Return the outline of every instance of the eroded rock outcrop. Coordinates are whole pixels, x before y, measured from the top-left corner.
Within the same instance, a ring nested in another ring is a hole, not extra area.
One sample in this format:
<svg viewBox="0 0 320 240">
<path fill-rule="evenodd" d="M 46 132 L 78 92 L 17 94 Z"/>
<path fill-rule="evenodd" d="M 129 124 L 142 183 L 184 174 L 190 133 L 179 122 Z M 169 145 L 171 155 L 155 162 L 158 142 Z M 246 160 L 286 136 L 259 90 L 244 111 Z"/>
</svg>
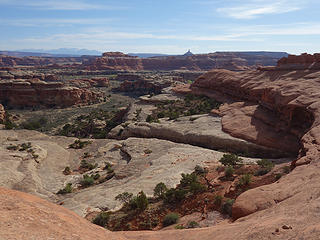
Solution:
<svg viewBox="0 0 320 240">
<path fill-rule="evenodd" d="M 0 101 L 8 106 L 15 107 L 34 107 L 38 106 L 53 107 L 66 107 L 78 104 L 84 104 L 95 103 L 100 101 L 100 95 L 92 91 L 86 89 L 82 89 L 74 87 L 70 87 L 66 86 L 62 83 L 48 83 L 41 81 L 37 79 L 26 80 L 4 81 L 0 82 Z"/>
<path fill-rule="evenodd" d="M 205 54 L 200 54 L 189 56 L 171 56 L 161 57 L 141 58 L 129 56 L 122 53 L 117 52 L 115 53 L 104 53 L 102 57 L 89 59 L 83 62 L 83 68 L 90 70 L 133 70 L 137 71 L 144 70 L 163 70 L 167 71 L 178 70 L 205 71 L 212 69 L 247 70 L 259 65 L 265 66 L 272 65 L 276 65 L 277 61 L 280 57 L 278 56 L 286 56 L 286 54 L 284 53 L 277 55 L 261 53 L 222 52 Z"/>
</svg>

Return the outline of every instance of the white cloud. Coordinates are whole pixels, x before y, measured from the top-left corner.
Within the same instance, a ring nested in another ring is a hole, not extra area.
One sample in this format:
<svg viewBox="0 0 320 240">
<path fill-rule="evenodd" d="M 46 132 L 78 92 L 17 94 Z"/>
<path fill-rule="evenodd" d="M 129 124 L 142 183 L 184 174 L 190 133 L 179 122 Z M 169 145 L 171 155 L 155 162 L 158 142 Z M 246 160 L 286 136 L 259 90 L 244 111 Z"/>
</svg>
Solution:
<svg viewBox="0 0 320 240">
<path fill-rule="evenodd" d="M 278 14 L 290 12 L 300 10 L 302 7 L 301 1 L 291 0 L 280 0 L 276 1 L 272 0 L 268 1 L 254 0 L 253 0 L 241 5 L 230 7 L 218 8 L 217 11 L 230 17 L 238 19 L 251 19 L 256 18 L 262 15 L 273 14 Z"/>
<path fill-rule="evenodd" d="M 82 25 L 103 25 L 110 22 L 114 21 L 117 19 L 105 18 L 75 18 L 71 19 L 57 18 L 36 18 L 32 19 L 0 19 L 0 25 L 6 25 L 22 27 L 39 27 L 56 26 L 54 27 L 61 26 Z"/>
<path fill-rule="evenodd" d="M 36 9 L 49 10 L 83 10 L 104 9 L 118 9 L 118 7 L 113 7 L 105 5 L 107 4 L 102 5 L 90 3 L 84 1 L 74 0 L 0 0 L 0 5 L 11 5 L 21 7 L 28 7 Z"/>
</svg>

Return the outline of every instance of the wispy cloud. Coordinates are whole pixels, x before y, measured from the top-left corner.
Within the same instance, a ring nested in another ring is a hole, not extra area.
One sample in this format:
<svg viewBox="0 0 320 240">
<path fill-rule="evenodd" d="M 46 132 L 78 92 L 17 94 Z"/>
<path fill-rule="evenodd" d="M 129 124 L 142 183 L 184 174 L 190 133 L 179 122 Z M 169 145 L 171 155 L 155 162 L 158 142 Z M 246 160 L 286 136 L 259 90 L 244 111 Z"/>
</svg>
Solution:
<svg viewBox="0 0 320 240">
<path fill-rule="evenodd" d="M 107 9 L 118 9 L 118 7 L 110 6 L 106 4 L 101 5 L 87 2 L 86 1 L 68 0 L 62 1 L 64 0 L 27 0 L 29 1 L 23 0 L 0 0 L 0 5 L 10 5 L 20 7 L 27 7 L 35 9 L 50 10 L 80 10 Z"/>
<path fill-rule="evenodd" d="M 252 0 L 244 4 L 230 7 L 218 8 L 217 11 L 228 16 L 229 17 L 239 19 L 251 19 L 256 18 L 262 15 L 287 13 L 290 12 L 300 10 L 302 7 L 301 1 L 291 0 L 280 0 L 276 1 L 272 0 L 268 1 Z"/>
<path fill-rule="evenodd" d="M 116 19 L 106 18 L 75 18 L 71 19 L 67 18 L 45 18 L 23 19 L 1 19 L 0 17 L 0 25 L 10 26 L 25 27 L 42 27 L 55 26 L 55 27 L 79 25 L 103 25 L 111 22 L 116 21 Z"/>
</svg>

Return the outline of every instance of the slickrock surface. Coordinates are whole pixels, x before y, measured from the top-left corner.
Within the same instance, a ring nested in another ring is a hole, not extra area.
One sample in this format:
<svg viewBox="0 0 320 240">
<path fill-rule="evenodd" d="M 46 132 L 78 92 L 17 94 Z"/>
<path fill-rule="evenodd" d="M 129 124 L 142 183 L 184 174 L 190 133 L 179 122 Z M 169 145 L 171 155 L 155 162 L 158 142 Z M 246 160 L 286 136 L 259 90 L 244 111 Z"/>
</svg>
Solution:
<svg viewBox="0 0 320 240">
<path fill-rule="evenodd" d="M 240 152 L 253 155 L 253 156 L 270 157 L 276 158 L 291 155 L 284 151 L 279 151 L 275 148 L 264 147 L 238 138 L 233 137 L 222 131 L 221 124 L 221 118 L 209 115 L 197 115 L 199 116 L 182 117 L 175 121 L 170 121 L 164 120 L 159 123 L 150 123 L 144 122 L 136 123 L 132 123 L 123 129 L 120 135 L 115 131 L 111 131 L 111 136 L 115 138 L 125 139 L 130 137 L 156 138 L 181 143 L 189 144 L 216 150 L 222 150 L 234 152 Z M 119 132 L 121 130 L 117 128 Z"/>
<path fill-rule="evenodd" d="M 68 147 L 76 139 L 72 138 L 49 136 L 33 131 L 9 131 L 1 130 L 0 135 L 0 157 L 1 161 L 0 176 L 0 186 L 31 193 L 54 202 L 64 202 L 64 206 L 84 217 L 88 212 L 102 208 L 114 209 L 120 206 L 120 202 L 114 200 L 115 196 L 125 191 L 131 192 L 135 194 L 142 190 L 149 195 L 153 195 L 153 189 L 160 182 L 164 182 L 168 187 L 173 187 L 180 182 L 181 173 L 191 173 L 197 165 L 217 165 L 223 153 L 198 147 L 170 142 L 165 140 L 132 138 L 122 141 L 107 139 L 95 140 L 83 149 L 75 150 Z M 112 163 L 115 174 L 113 178 L 100 184 L 65 195 L 59 195 L 55 194 L 68 183 L 72 183 L 74 188 L 79 187 L 79 183 L 84 174 L 99 174 L 103 176 L 106 172 L 104 168 L 107 162 Z M 91 163 L 97 163 L 98 167 L 81 175 L 77 170 L 85 152 L 93 157 L 84 158 Z M 34 158 L 32 154 L 27 151 L 10 150 L 6 148 L 30 142 L 31 148 L 38 157 Z M 63 170 L 68 165 L 73 172 L 69 175 L 64 175 Z M 252 162 L 258 160 L 249 158 L 245 161 Z"/>
<path fill-rule="evenodd" d="M 71 211 L 60 206 L 50 203 L 35 196 L 16 191 L 0 188 L 0 239 L 5 240 L 42 240 L 46 239 L 85 240 L 99 239 L 118 240 L 125 239 L 102 228 L 92 224 Z"/>
</svg>

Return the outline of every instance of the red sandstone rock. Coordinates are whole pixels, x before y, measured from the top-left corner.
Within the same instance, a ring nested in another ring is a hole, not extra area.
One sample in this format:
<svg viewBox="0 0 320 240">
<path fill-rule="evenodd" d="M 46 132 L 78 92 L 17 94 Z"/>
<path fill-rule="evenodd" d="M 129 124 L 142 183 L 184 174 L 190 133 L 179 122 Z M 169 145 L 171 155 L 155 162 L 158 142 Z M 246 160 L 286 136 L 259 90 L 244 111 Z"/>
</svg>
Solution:
<svg viewBox="0 0 320 240">
<path fill-rule="evenodd" d="M 53 204 L 34 196 L 24 193 L 0 188 L 0 239 L 7 240 L 19 239 L 28 240 L 35 239 L 39 240 L 50 239 L 75 239 L 84 240 L 101 239 L 119 240 L 125 239 L 100 227 L 91 223 L 77 215 L 73 212 L 60 206 Z"/>
<path fill-rule="evenodd" d="M 73 87 L 66 87 L 61 83 L 47 83 L 40 81 L 32 80 L 28 81 L 24 80 L 19 81 L 9 82 L 0 82 L 0 101 L 5 102 L 10 106 L 15 107 L 28 107 L 41 106 L 52 107 L 56 106 L 61 107 L 66 107 L 78 104 L 85 104 L 98 102 L 100 96 L 96 93 L 86 89 L 81 89 Z"/>
</svg>

